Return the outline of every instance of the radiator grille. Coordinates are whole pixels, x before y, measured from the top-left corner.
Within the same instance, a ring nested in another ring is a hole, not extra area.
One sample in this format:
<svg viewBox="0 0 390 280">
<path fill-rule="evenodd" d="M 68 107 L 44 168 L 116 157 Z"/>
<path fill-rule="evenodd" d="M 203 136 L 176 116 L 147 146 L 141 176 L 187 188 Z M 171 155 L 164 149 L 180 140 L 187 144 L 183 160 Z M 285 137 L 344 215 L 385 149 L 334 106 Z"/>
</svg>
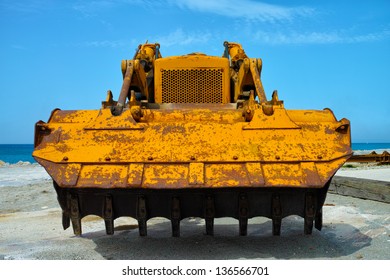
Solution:
<svg viewBox="0 0 390 280">
<path fill-rule="evenodd" d="M 223 72 L 219 69 L 176 69 L 174 70 L 162 70 L 162 103 L 222 103 L 223 91 Z"/>
</svg>

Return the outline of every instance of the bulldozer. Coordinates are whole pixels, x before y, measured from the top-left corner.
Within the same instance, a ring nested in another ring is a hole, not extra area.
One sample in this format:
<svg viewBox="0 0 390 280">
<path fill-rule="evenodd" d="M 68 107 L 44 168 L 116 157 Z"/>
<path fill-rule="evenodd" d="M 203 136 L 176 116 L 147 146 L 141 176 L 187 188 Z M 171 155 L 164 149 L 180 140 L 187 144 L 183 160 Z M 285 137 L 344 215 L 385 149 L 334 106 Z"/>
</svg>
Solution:
<svg viewBox="0 0 390 280">
<path fill-rule="evenodd" d="M 106 234 L 114 234 L 114 219 L 125 216 L 137 219 L 140 236 L 147 236 L 147 221 L 155 216 L 170 219 L 173 237 L 180 237 L 180 221 L 193 216 L 204 219 L 206 235 L 214 235 L 214 219 L 224 217 L 237 218 L 239 235 L 247 235 L 248 219 L 260 216 L 272 219 L 272 235 L 280 235 L 282 219 L 293 214 L 302 217 L 304 234 L 311 234 L 314 227 L 320 231 L 323 223 L 322 209 L 332 177 L 351 155 L 350 122 L 344 118 L 338 121 L 330 109 L 316 110 L 287 110 L 276 89 L 268 100 L 261 81 L 262 59 L 248 57 L 240 43 L 224 42 L 221 57 L 198 53 L 176 56 L 162 57 L 159 43 L 146 43 L 138 46 L 132 59 L 121 61 L 123 82 L 117 102 L 110 89 L 99 110 L 53 110 L 48 122 L 38 121 L 35 125 L 35 133 L 33 157 L 51 175 L 62 212 L 62 225 L 65 230 L 72 224 L 74 235 L 82 235 L 81 219 L 88 215 L 96 215 L 104 219 Z"/>
</svg>

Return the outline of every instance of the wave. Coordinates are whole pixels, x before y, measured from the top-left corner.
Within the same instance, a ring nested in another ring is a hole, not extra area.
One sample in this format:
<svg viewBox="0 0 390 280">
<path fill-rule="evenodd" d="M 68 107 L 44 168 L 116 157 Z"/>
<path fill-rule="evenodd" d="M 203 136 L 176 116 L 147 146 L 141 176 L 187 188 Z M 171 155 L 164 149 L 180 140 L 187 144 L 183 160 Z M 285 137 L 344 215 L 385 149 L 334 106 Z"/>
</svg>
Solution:
<svg viewBox="0 0 390 280">
<path fill-rule="evenodd" d="M 386 148 L 388 149 L 381 149 L 365 150 L 353 150 L 353 154 L 356 155 L 364 155 L 369 154 L 373 152 L 378 153 L 376 154 L 381 154 L 386 151 L 389 152 L 390 152 L 390 148 Z"/>
<path fill-rule="evenodd" d="M 13 163 L 5 162 L 1 160 L 0 161 L 0 167 L 12 167 L 29 166 L 38 166 L 40 165 L 36 162 L 32 163 L 28 161 L 18 161 L 17 163 Z"/>
</svg>

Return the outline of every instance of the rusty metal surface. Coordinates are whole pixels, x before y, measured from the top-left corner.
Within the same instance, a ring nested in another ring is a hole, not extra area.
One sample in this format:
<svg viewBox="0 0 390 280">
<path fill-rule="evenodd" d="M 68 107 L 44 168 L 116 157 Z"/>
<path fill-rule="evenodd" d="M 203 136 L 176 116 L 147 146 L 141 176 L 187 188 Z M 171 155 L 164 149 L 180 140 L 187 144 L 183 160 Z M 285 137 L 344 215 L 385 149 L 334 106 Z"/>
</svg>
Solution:
<svg viewBox="0 0 390 280">
<path fill-rule="evenodd" d="M 385 150 L 382 154 L 378 154 L 374 151 L 368 154 L 358 155 L 353 155 L 346 161 L 351 162 L 369 163 L 371 162 L 375 163 L 386 164 L 390 163 L 390 153 L 386 151 Z"/>
<path fill-rule="evenodd" d="M 231 217 L 238 220 L 239 235 L 245 236 L 247 232 L 248 219 L 259 216 L 267 217 L 273 220 L 273 235 L 280 235 L 280 230 L 283 218 L 292 215 L 298 215 L 304 218 L 303 226 L 305 234 L 311 234 L 313 226 L 320 230 L 322 226 L 322 209 L 329 183 L 322 188 L 222 188 L 205 190 L 199 189 L 186 189 L 176 190 L 162 189 L 156 190 L 137 188 L 139 189 L 109 189 L 93 188 L 85 189 L 61 188 L 55 183 L 54 185 L 58 195 L 58 200 L 63 209 L 63 229 L 69 228 L 71 220 L 75 235 L 82 235 L 81 219 L 88 215 L 94 215 L 102 217 L 105 221 L 107 234 L 114 234 L 114 219 L 124 216 L 132 217 L 138 220 L 139 233 L 141 237 L 147 235 L 147 220 L 156 217 L 163 217 L 171 220 L 173 237 L 180 237 L 180 220 L 190 217 L 197 217 L 204 218 L 206 222 L 206 231 L 207 235 L 213 235 L 214 231 L 213 227 L 215 218 L 226 217 Z"/>
<path fill-rule="evenodd" d="M 191 215 L 206 218 L 206 232 L 213 234 L 213 218 L 227 216 L 239 219 L 239 235 L 245 235 L 248 217 L 265 216 L 273 219 L 273 234 L 279 235 L 282 217 L 295 214 L 305 218 L 305 233 L 310 234 L 313 224 L 320 230 L 322 221 L 321 210 L 329 183 L 334 174 L 352 154 L 350 139 L 350 122 L 346 119 L 337 120 L 331 110 L 286 110 L 276 90 L 268 101 L 260 78 L 262 66 L 261 59 L 248 58 L 240 44 L 225 42 L 225 53 L 223 58 L 196 53 L 188 55 L 162 58 L 157 44 L 140 45 L 133 59 L 122 61 L 123 83 L 118 101 L 113 100 L 112 91 L 108 92 L 100 110 L 54 110 L 47 123 L 40 120 L 36 125 L 34 157 L 47 171 L 53 179 L 63 211 L 63 224 L 65 229 L 72 222 L 75 234 L 81 234 L 81 218 L 92 213 L 104 217 L 107 234 L 113 234 L 114 218 L 127 215 L 138 219 L 141 236 L 147 235 L 146 223 L 150 217 L 161 216 L 171 219 L 173 236 L 180 236 L 180 220 Z"/>
<path fill-rule="evenodd" d="M 271 117 L 264 115 L 261 109 L 255 110 L 253 119 L 249 122 L 244 121 L 239 110 L 224 109 L 220 111 L 208 109 L 180 110 L 144 110 L 143 121 L 136 123 L 132 118 L 129 109 L 117 117 L 112 117 L 109 108 L 98 111 L 55 111 L 50 123 L 46 124 L 44 134 L 48 129 L 52 133 L 46 136 L 35 149 L 34 156 L 47 170 L 60 186 L 75 187 L 129 188 L 133 187 L 154 188 L 207 188 L 232 186 L 239 187 L 295 187 L 322 187 L 345 161 L 350 152 L 348 138 L 335 130 L 344 123 L 336 120 L 330 111 L 289 111 L 277 108 Z M 304 116 L 308 116 L 310 121 L 303 121 Z"/>
</svg>

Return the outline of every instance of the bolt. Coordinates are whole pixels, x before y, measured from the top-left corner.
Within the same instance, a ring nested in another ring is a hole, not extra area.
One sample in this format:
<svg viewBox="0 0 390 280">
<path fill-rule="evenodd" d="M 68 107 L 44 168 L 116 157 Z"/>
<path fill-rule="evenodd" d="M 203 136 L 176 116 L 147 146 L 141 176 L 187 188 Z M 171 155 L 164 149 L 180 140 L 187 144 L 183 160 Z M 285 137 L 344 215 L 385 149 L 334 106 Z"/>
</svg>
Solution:
<svg viewBox="0 0 390 280">
<path fill-rule="evenodd" d="M 233 159 L 236 160 L 238 159 L 238 156 L 233 156 Z"/>
<path fill-rule="evenodd" d="M 153 158 L 154 157 L 150 156 L 149 155 L 148 160 L 152 161 L 150 160 L 153 160 Z"/>
<path fill-rule="evenodd" d="M 105 159 L 106 161 L 110 161 L 111 159 L 111 158 L 107 156 Z"/>
<path fill-rule="evenodd" d="M 278 155 L 274 157 L 278 160 L 280 160 L 280 156 Z"/>
<path fill-rule="evenodd" d="M 68 157 L 66 156 L 64 156 L 63 159 L 63 161 L 68 161 Z"/>
<path fill-rule="evenodd" d="M 318 159 L 322 159 L 323 158 L 322 155 L 318 155 L 317 157 Z"/>
<path fill-rule="evenodd" d="M 191 160 L 195 160 L 196 159 L 195 156 L 191 156 L 190 158 Z"/>
</svg>

